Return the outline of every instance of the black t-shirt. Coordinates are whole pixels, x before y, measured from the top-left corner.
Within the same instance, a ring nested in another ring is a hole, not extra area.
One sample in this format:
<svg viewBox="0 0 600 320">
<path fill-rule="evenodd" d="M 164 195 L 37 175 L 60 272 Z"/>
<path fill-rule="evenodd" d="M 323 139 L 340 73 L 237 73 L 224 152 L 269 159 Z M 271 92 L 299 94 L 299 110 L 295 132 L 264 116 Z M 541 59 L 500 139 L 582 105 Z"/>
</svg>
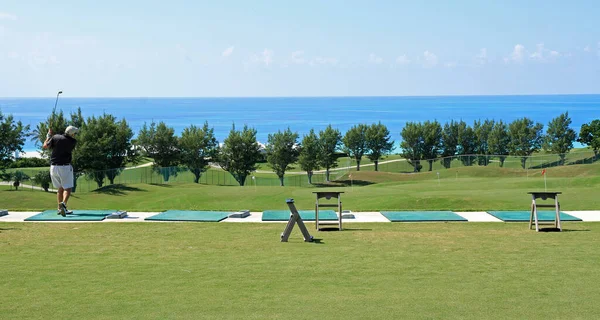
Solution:
<svg viewBox="0 0 600 320">
<path fill-rule="evenodd" d="M 70 164 L 72 160 L 72 151 L 77 143 L 76 139 L 66 135 L 60 135 L 58 134 L 53 136 L 49 143 L 49 147 L 52 151 L 50 161 L 52 165 L 63 165 Z"/>
</svg>

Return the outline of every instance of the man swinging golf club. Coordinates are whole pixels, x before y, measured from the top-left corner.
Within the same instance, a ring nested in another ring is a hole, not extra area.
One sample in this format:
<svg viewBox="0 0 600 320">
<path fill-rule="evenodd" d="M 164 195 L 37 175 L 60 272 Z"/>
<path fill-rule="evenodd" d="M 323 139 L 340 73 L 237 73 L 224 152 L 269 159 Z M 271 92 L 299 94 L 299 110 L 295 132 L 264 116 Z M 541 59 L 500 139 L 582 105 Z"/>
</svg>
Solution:
<svg viewBox="0 0 600 320">
<path fill-rule="evenodd" d="M 72 157 L 72 152 L 77 142 L 75 137 L 79 129 L 73 126 L 68 126 L 63 135 L 57 134 L 55 136 L 50 128 L 42 148 L 52 150 L 50 161 L 51 163 L 50 174 L 53 185 L 58 191 L 57 195 L 58 207 L 58 213 L 64 217 L 72 212 L 67 209 L 67 203 L 71 193 L 71 190 L 74 185 L 73 169 L 71 165 Z"/>
</svg>

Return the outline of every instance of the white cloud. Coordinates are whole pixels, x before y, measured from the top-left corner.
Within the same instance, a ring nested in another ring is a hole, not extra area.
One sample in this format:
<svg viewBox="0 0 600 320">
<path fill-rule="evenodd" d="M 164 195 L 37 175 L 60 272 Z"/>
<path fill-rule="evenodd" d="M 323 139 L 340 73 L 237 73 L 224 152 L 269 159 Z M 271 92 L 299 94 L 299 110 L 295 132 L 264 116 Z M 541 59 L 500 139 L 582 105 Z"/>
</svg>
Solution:
<svg viewBox="0 0 600 320">
<path fill-rule="evenodd" d="M 541 62 L 545 61 L 544 52 L 548 50 L 544 48 L 544 44 L 542 43 L 540 43 L 536 45 L 536 51 L 529 55 L 532 60 L 540 61 Z"/>
<path fill-rule="evenodd" d="M 256 63 L 263 64 L 266 66 L 270 66 L 273 62 L 273 56 L 274 54 L 272 50 L 266 48 L 259 54 L 255 54 L 252 58 L 252 62 Z"/>
<path fill-rule="evenodd" d="M 0 12 L 0 20 L 10 20 L 15 21 L 17 20 L 17 16 L 9 13 L 4 12 Z"/>
<path fill-rule="evenodd" d="M 384 61 L 383 60 L 382 58 L 378 56 L 373 53 L 372 52 L 369 56 L 369 63 L 376 64 L 380 64 Z"/>
<path fill-rule="evenodd" d="M 228 57 L 232 54 L 234 50 L 234 46 L 232 46 L 228 48 L 223 51 L 222 54 L 223 57 Z"/>
<path fill-rule="evenodd" d="M 533 60 L 540 62 L 546 62 L 553 61 L 559 57 L 563 56 L 562 55 L 561 53 L 555 50 L 546 49 L 543 43 L 541 43 L 536 45 L 536 51 L 531 54 L 530 53 L 530 58 Z"/>
<path fill-rule="evenodd" d="M 400 55 L 402 56 L 398 56 L 395 61 L 397 65 L 407 65 L 411 62 L 406 55 Z"/>
<path fill-rule="evenodd" d="M 478 54 L 475 56 L 476 64 L 481 65 L 483 65 L 487 63 L 488 61 L 487 49 L 485 48 L 481 48 L 479 54 Z"/>
<path fill-rule="evenodd" d="M 591 49 L 589 45 L 585 47 L 584 47 L 583 51 L 585 52 L 589 52 L 587 53 L 591 52 Z"/>
<path fill-rule="evenodd" d="M 423 54 L 423 67 L 427 68 L 431 68 L 436 66 L 438 63 L 438 56 L 433 53 L 426 50 Z"/>
<path fill-rule="evenodd" d="M 291 55 L 291 59 L 292 63 L 299 64 L 304 64 L 305 62 L 304 55 L 304 51 L 293 51 Z"/>
<path fill-rule="evenodd" d="M 508 59 L 510 61 L 512 61 L 518 63 L 522 63 L 525 53 L 525 48 L 523 45 L 519 44 L 516 44 L 514 48 Z M 507 61 L 506 58 L 505 61 Z"/>
</svg>

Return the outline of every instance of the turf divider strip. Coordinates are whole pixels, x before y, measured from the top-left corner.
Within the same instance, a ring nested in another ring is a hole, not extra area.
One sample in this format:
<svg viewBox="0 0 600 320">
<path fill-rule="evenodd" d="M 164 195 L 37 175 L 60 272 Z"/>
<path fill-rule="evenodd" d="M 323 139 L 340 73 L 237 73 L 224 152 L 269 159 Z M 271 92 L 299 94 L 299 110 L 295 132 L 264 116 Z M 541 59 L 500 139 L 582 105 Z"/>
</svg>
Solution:
<svg viewBox="0 0 600 320">
<path fill-rule="evenodd" d="M 117 210 L 73 210 L 73 214 L 68 214 L 65 218 L 57 214 L 58 210 L 47 210 L 35 215 L 24 219 L 24 221 L 101 221 L 106 219 L 104 218 Z"/>
<path fill-rule="evenodd" d="M 263 212 L 262 217 L 262 221 L 288 221 L 290 217 L 291 213 L 289 210 L 267 210 Z M 334 221 L 338 220 L 337 215 L 334 210 L 319 210 L 319 220 L 328 221 Z M 315 221 L 315 210 L 299 210 L 299 214 L 304 221 Z"/>
<path fill-rule="evenodd" d="M 461 221 L 469 221 L 451 211 L 385 211 L 380 213 L 392 222 L 428 222 Z"/>
<path fill-rule="evenodd" d="M 195 211 L 173 210 L 169 210 L 158 214 L 145 218 L 145 220 L 152 221 L 179 221 L 202 222 L 218 222 L 223 220 L 227 218 L 232 212 L 211 211 Z"/>
<path fill-rule="evenodd" d="M 530 222 L 531 211 L 486 211 L 491 215 L 505 222 Z M 538 221 L 554 221 L 555 217 L 555 211 L 545 211 L 538 211 Z M 560 217 L 561 221 L 583 221 L 578 218 L 560 211 Z"/>
</svg>

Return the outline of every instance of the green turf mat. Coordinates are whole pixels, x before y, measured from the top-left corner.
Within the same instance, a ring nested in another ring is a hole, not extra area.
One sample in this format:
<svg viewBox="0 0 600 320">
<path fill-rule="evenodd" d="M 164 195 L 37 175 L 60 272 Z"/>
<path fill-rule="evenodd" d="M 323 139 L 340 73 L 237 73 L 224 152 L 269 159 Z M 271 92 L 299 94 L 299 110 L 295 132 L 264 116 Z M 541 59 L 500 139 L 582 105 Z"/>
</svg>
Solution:
<svg viewBox="0 0 600 320">
<path fill-rule="evenodd" d="M 263 212 L 262 217 L 262 221 L 285 221 L 289 220 L 291 213 L 289 210 L 267 210 Z M 328 220 L 337 220 L 337 214 L 332 210 L 319 210 L 319 220 L 327 221 Z M 315 210 L 298 210 L 299 214 L 304 221 L 315 221 Z"/>
<path fill-rule="evenodd" d="M 466 221 L 468 220 L 450 211 L 395 211 L 393 212 L 381 212 L 387 219 L 393 222 L 416 222 L 439 221 Z"/>
<path fill-rule="evenodd" d="M 65 218 L 57 214 L 57 209 L 53 210 L 47 210 L 42 212 L 36 215 L 24 219 L 24 221 L 100 221 L 104 220 L 106 216 L 116 211 L 117 210 L 73 210 L 73 214 L 68 214 Z"/>
<path fill-rule="evenodd" d="M 184 221 L 207 222 L 218 222 L 228 217 L 231 212 L 209 211 L 193 211 L 173 210 L 169 210 L 147 218 L 144 220 L 155 221 Z"/>
<path fill-rule="evenodd" d="M 488 211 L 488 213 L 497 218 L 505 222 L 529 222 L 531 213 L 530 211 Z M 538 211 L 538 221 L 554 221 L 555 217 L 555 211 Z M 561 221 L 583 221 L 580 219 L 565 213 L 560 211 L 560 217 Z"/>
</svg>

